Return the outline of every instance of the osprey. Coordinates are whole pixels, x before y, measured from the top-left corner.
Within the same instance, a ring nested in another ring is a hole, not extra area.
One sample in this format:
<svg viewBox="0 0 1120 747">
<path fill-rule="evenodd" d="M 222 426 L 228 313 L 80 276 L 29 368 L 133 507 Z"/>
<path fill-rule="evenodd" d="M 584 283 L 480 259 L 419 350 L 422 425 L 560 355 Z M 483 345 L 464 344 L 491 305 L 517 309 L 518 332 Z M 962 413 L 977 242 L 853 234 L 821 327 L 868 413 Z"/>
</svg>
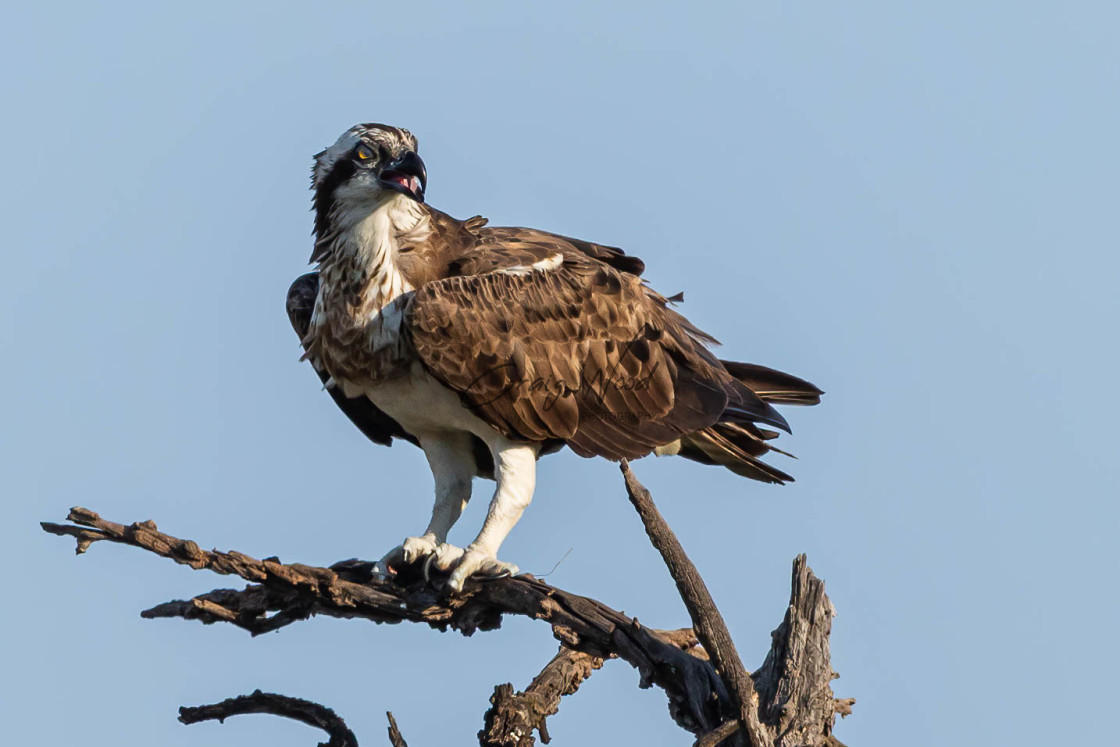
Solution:
<svg viewBox="0 0 1120 747">
<path fill-rule="evenodd" d="M 531 229 L 488 227 L 482 217 L 459 220 L 425 205 L 426 172 L 413 134 L 401 128 L 372 123 L 355 125 L 314 158 L 314 272 L 298 278 L 288 292 L 287 311 L 309 359 L 340 409 L 375 443 L 406 439 L 424 450 L 435 480 L 435 503 L 426 532 L 406 540 L 382 558 L 377 572 L 420 560 L 451 573 L 449 585 L 456 592 L 472 574 L 493 577 L 517 573 L 516 566 L 497 560 L 498 548 L 533 497 L 537 458 L 567 446 L 580 455 L 619 459 L 675 454 L 764 482 L 781 483 L 793 478 L 760 460 L 778 433 L 763 426 L 790 430 L 772 404 L 817 404 L 822 392 L 807 381 L 763 366 L 719 360 L 707 347 L 717 342 L 673 309 L 672 301 L 653 290 L 642 280 L 643 262 L 614 248 Z M 497 486 L 481 531 L 465 549 L 449 545 L 446 536 L 469 499 L 475 475 L 493 478 Z"/>
</svg>

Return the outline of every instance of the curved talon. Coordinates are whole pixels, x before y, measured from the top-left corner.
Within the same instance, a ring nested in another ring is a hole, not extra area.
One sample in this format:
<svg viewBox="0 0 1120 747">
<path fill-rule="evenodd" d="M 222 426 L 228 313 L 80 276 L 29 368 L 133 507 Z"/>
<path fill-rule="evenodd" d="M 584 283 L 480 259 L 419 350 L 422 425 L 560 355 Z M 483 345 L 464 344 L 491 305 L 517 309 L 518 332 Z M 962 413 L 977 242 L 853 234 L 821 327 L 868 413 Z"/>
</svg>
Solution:
<svg viewBox="0 0 1120 747">
<path fill-rule="evenodd" d="M 470 577 L 472 578 L 484 581 L 494 581 L 503 579 L 513 577 L 513 573 L 507 569 L 502 569 L 495 573 L 490 573 L 482 571 L 477 572 Z"/>
<path fill-rule="evenodd" d="M 409 537 L 401 544 L 400 548 L 405 564 L 410 565 L 418 561 L 422 558 L 427 557 L 435 553 L 438 547 L 434 536 L 429 534 L 417 537 Z"/>
<path fill-rule="evenodd" d="M 375 563 L 373 572 L 375 576 L 384 580 L 394 575 L 400 566 L 410 566 L 422 560 L 430 558 L 437 554 L 439 546 L 436 542 L 434 536 L 426 534 L 418 537 L 407 537 L 402 543 L 391 550 Z"/>
<path fill-rule="evenodd" d="M 481 581 L 491 581 L 516 576 L 520 571 L 516 565 L 505 563 L 485 551 L 466 549 L 446 543 L 435 543 L 433 536 L 410 537 L 373 564 L 372 575 L 376 578 L 383 580 L 391 579 L 396 573 L 395 567 L 401 564 L 410 565 L 419 563 L 424 582 L 433 585 L 433 570 L 451 573 L 446 586 L 454 593 L 461 592 L 467 580 L 472 577 Z"/>
<path fill-rule="evenodd" d="M 518 574 L 520 569 L 515 565 L 502 562 L 495 557 L 483 551 L 473 550 L 468 550 L 453 572 L 448 583 L 449 588 L 454 592 L 461 592 L 467 580 L 472 577 L 486 581 L 490 581 L 513 576 Z"/>
<path fill-rule="evenodd" d="M 455 570 L 455 569 L 465 556 L 466 552 L 463 548 L 447 543 L 443 543 L 437 549 L 435 563 L 437 569 L 446 572 Z"/>
</svg>

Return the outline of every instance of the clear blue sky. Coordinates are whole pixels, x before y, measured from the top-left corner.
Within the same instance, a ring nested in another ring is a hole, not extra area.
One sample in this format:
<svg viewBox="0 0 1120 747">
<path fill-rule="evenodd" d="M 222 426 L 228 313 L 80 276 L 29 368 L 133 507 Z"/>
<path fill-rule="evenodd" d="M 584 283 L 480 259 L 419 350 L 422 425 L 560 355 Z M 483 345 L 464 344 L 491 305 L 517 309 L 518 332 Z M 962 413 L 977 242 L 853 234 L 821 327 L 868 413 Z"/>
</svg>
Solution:
<svg viewBox="0 0 1120 747">
<path fill-rule="evenodd" d="M 265 716 L 184 728 L 175 709 L 263 688 L 322 701 L 347 718 L 365 745 L 384 744 L 384 711 L 392 708 L 411 744 L 471 743 L 495 683 L 525 685 L 556 648 L 546 625 L 519 620 L 470 640 L 414 627 L 321 619 L 254 640 L 232 627 L 138 619 L 142 608 L 232 583 L 123 548 L 97 546 L 84 558 L 36 527 L 79 503 L 120 521 L 148 519 L 204 545 L 316 564 L 379 554 L 426 523 L 431 477 L 417 449 L 370 447 L 333 407 L 299 354 L 283 310 L 284 291 L 310 254 L 309 158 L 355 121 L 388 121 L 414 130 L 430 172 L 429 201 L 452 214 L 547 229 L 624 247 L 645 259 L 655 288 L 686 293 L 685 313 L 724 342 L 723 356 L 789 369 L 828 390 L 822 407 L 791 411 L 794 486 L 769 487 L 681 460 L 645 460 L 635 465 L 713 590 L 749 667 L 758 666 L 785 607 L 791 558 L 805 551 L 839 609 L 832 638 L 837 695 L 860 701 L 836 734 L 850 745 L 1106 744 L 1116 738 L 1111 713 L 1115 671 L 1117 492 L 1117 221 L 1120 114 L 1115 3 L 883 3 L 567 4 L 563 13 L 543 3 L 209 3 L 9 4 L 0 23 L 5 178 L 0 183 L 6 274 L 1 297 L 0 442 L 6 515 L 1 711 L 7 744 L 314 745 L 317 732 Z M 688 618 L 626 499 L 615 465 L 564 454 L 543 461 L 536 500 L 503 549 L 505 558 L 539 574 L 574 549 L 549 581 L 607 602 L 659 627 L 683 626 Z M 616 661 L 595 675 L 549 724 L 556 744 L 689 743 L 668 719 L 661 691 L 638 691 L 636 672 Z M 468 542 L 484 514 L 482 486 L 454 538 Z"/>
</svg>

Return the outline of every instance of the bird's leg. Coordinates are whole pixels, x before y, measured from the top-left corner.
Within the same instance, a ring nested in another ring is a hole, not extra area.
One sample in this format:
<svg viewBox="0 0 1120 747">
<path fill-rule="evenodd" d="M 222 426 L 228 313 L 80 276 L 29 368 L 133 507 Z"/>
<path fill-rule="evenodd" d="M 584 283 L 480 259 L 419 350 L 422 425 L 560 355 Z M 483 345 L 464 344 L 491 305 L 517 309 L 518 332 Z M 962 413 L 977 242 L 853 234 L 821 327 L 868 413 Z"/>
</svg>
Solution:
<svg viewBox="0 0 1120 747">
<path fill-rule="evenodd" d="M 403 543 L 386 554 L 375 566 L 374 573 L 385 577 L 390 566 L 413 563 L 437 555 L 457 556 L 463 553 L 461 549 L 445 544 L 448 532 L 458 519 L 471 496 L 472 480 L 476 470 L 469 434 L 459 433 L 441 433 L 433 436 L 420 438 L 421 445 L 433 473 L 435 481 L 435 501 L 430 521 L 424 535 L 406 538 Z"/>
<path fill-rule="evenodd" d="M 454 568 L 448 583 L 453 592 L 461 591 L 466 580 L 475 573 L 495 578 L 519 573 L 517 566 L 499 561 L 496 556 L 499 547 L 531 501 L 534 489 L 537 449 L 535 445 L 514 443 L 503 438 L 492 446 L 497 487 L 482 529 L 474 541 L 458 557 L 440 550 L 434 561 L 437 567 L 444 569 Z"/>
</svg>

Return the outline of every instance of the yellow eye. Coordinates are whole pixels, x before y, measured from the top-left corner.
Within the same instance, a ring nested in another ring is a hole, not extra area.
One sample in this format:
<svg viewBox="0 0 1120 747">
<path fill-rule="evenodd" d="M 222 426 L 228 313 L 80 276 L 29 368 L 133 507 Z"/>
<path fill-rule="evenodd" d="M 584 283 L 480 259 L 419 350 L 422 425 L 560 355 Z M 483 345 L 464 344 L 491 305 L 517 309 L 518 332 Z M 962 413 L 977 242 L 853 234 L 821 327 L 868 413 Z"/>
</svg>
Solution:
<svg viewBox="0 0 1120 747">
<path fill-rule="evenodd" d="M 368 160 L 373 158 L 374 154 L 372 150 L 367 146 L 363 144 L 358 147 L 357 152 L 357 157 L 361 160 Z"/>
</svg>

